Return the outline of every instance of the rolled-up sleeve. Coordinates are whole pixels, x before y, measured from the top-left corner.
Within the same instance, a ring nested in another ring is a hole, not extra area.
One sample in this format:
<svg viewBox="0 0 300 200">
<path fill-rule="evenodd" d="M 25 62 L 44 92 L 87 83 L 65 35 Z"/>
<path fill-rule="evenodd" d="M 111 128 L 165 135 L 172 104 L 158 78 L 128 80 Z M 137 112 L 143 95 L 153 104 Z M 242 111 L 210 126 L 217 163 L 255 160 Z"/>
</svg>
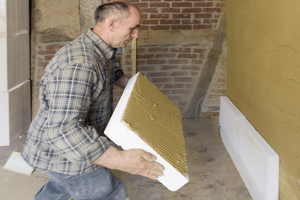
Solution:
<svg viewBox="0 0 300 200">
<path fill-rule="evenodd" d="M 63 67 L 54 75 L 51 78 L 47 84 L 46 95 L 48 102 L 49 112 L 48 121 L 46 127 L 46 138 L 49 145 L 58 152 L 70 161 L 76 163 L 84 163 L 89 164 L 102 155 L 110 145 L 110 143 L 106 137 L 100 135 L 94 127 L 87 124 L 87 117 L 91 103 L 96 92 L 101 93 L 104 80 L 97 74 L 93 67 L 86 66 L 83 64 L 74 64 L 74 65 Z"/>
</svg>

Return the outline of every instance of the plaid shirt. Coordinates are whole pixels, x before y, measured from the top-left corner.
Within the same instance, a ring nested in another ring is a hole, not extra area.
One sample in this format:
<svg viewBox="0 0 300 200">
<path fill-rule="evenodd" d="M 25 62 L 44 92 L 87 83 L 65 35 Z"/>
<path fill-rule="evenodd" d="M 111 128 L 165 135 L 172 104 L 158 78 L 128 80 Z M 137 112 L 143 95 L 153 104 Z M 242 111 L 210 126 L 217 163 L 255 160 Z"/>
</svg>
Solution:
<svg viewBox="0 0 300 200">
<path fill-rule="evenodd" d="M 97 169 L 101 166 L 90 164 L 103 154 L 110 145 L 109 140 L 105 137 L 103 133 L 112 113 L 112 92 L 114 79 L 120 78 L 123 74 L 122 70 L 115 71 L 113 62 L 114 50 L 109 47 L 102 39 L 90 30 L 87 33 L 82 35 L 72 42 L 59 50 L 47 66 L 40 82 L 40 105 L 38 113 L 29 128 L 28 137 L 25 143 L 22 153 L 23 158 L 33 167 L 39 169 L 52 171 L 69 175 L 75 175 L 87 173 Z M 114 77 L 114 73 L 119 77 Z"/>
</svg>

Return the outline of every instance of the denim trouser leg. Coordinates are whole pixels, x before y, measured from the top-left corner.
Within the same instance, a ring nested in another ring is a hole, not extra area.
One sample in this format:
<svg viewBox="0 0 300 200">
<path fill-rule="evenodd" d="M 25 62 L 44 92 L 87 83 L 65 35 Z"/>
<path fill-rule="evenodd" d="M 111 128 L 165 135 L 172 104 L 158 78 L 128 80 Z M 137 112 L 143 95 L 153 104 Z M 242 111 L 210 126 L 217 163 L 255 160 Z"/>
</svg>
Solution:
<svg viewBox="0 0 300 200">
<path fill-rule="evenodd" d="M 70 198 L 70 194 L 75 200 L 126 200 L 126 192 L 125 187 L 120 180 L 114 177 L 107 168 L 102 167 L 97 170 L 90 173 L 76 176 L 69 176 L 58 173 L 52 172 L 47 171 L 50 177 L 50 181 L 38 192 L 34 200 L 67 200 Z M 51 197 L 47 197 L 47 195 L 51 195 Z M 52 185 L 56 184 L 55 187 Z"/>
<path fill-rule="evenodd" d="M 57 183 L 50 179 L 38 192 L 35 196 L 34 199 L 35 200 L 66 200 L 70 199 L 71 196 L 70 195 L 63 187 L 57 184 Z"/>
</svg>

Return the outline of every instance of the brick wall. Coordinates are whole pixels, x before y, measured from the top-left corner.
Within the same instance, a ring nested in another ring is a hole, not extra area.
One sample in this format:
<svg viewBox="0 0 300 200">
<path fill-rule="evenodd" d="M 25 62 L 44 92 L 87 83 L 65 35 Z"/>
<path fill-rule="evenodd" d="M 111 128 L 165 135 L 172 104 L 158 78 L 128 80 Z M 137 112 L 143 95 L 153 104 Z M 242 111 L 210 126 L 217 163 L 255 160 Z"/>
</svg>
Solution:
<svg viewBox="0 0 300 200">
<path fill-rule="evenodd" d="M 45 68 L 48 63 L 58 50 L 64 46 L 68 42 L 60 42 L 58 43 L 54 43 L 38 44 L 36 47 L 36 60 L 34 74 L 32 86 L 32 107 L 33 115 L 35 115 L 39 104 L 38 98 L 39 96 L 39 83 Z"/>
<path fill-rule="evenodd" d="M 138 44 L 137 49 L 137 71 L 142 73 L 144 75 L 153 83 L 169 98 L 178 106 L 183 115 L 195 88 L 196 83 L 201 73 L 201 71 L 211 45 L 211 42 L 204 42 L 200 43 L 171 43 L 159 44 L 155 43 L 149 44 Z M 125 53 L 126 64 L 123 68 L 126 74 L 131 74 L 131 45 L 128 45 L 124 53 Z M 118 99 L 118 94 L 121 94 L 119 89 L 115 96 L 115 103 Z"/>
<path fill-rule="evenodd" d="M 209 29 L 216 29 L 220 18 L 222 13 L 222 8 L 224 5 L 223 0 L 163 0 L 165 1 L 157 0 L 131 0 L 132 3 L 139 7 L 142 14 L 142 25 L 140 30 L 186 30 Z"/>
</svg>

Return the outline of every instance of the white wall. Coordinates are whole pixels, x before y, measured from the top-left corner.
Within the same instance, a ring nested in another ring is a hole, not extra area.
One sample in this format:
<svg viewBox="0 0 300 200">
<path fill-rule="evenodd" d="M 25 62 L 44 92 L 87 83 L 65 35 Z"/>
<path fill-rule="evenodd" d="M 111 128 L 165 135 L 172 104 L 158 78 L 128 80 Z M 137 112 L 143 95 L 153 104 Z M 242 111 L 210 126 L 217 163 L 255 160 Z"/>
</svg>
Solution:
<svg viewBox="0 0 300 200">
<path fill-rule="evenodd" d="M 29 0 L 0 0 L 0 146 L 6 146 L 27 129 L 31 121 L 30 96 L 30 54 L 29 33 L 30 29 L 29 24 Z"/>
</svg>

